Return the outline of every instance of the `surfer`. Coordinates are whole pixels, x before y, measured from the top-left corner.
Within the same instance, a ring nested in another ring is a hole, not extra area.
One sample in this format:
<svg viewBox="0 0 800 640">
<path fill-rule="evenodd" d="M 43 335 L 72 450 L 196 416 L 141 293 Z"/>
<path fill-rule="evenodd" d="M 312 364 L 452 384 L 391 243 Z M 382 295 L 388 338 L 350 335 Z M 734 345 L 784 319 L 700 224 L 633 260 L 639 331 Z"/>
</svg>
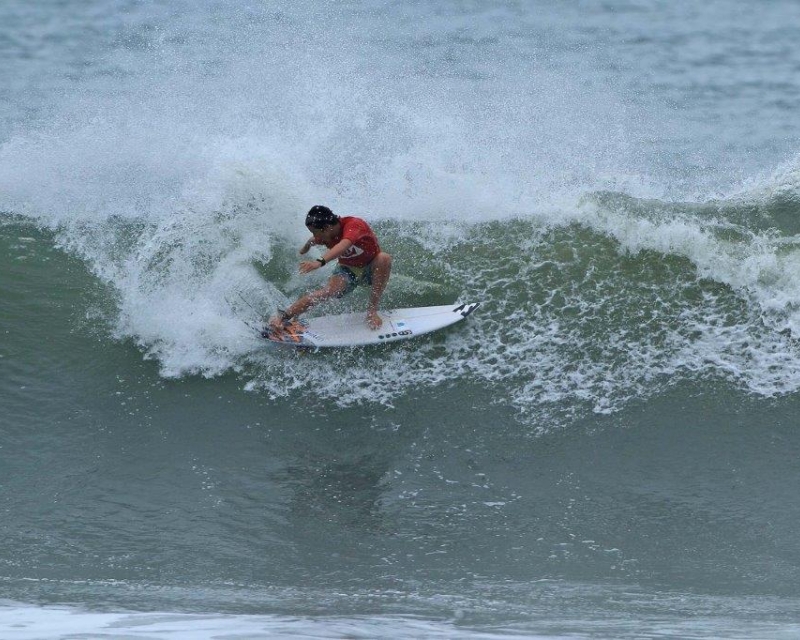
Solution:
<svg viewBox="0 0 800 640">
<path fill-rule="evenodd" d="M 324 245 L 328 250 L 317 260 L 300 262 L 299 273 L 306 274 L 321 268 L 333 260 L 339 260 L 326 286 L 305 295 L 270 319 L 270 325 L 277 328 L 321 302 L 348 294 L 358 286 L 371 286 L 371 290 L 366 319 L 367 325 L 374 330 L 379 328 L 383 322 L 378 313 L 378 307 L 390 275 L 392 258 L 380 249 L 377 237 L 365 220 L 355 217 L 338 217 L 327 207 L 318 204 L 309 210 L 304 223 L 312 235 L 299 250 L 300 255 L 305 255 L 313 245 Z"/>
</svg>

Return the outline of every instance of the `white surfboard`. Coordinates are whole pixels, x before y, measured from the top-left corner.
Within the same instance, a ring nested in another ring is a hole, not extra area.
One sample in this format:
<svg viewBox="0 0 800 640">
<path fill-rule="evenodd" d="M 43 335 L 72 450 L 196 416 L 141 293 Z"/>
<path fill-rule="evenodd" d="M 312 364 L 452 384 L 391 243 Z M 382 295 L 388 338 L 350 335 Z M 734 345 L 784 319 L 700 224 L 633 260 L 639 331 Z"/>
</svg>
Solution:
<svg viewBox="0 0 800 640">
<path fill-rule="evenodd" d="M 271 342 L 298 347 L 320 348 L 329 347 L 351 347 L 387 343 L 408 339 L 446 327 L 462 320 L 471 314 L 480 303 L 472 303 L 386 310 L 381 310 L 379 314 L 383 321 L 383 325 L 374 331 L 367 326 L 365 312 L 354 313 L 295 319 L 287 323 L 280 329 L 265 327 L 261 335 Z"/>
</svg>

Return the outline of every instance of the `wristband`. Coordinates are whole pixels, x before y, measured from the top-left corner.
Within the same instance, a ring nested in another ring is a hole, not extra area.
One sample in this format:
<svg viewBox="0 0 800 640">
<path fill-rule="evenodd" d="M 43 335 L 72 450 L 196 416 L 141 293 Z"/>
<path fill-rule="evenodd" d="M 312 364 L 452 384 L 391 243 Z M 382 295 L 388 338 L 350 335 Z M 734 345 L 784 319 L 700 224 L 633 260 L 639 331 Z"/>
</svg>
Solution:
<svg viewBox="0 0 800 640">
<path fill-rule="evenodd" d="M 324 258 L 317 258 L 317 261 L 322 265 L 320 266 L 325 266 L 327 262 Z"/>
</svg>

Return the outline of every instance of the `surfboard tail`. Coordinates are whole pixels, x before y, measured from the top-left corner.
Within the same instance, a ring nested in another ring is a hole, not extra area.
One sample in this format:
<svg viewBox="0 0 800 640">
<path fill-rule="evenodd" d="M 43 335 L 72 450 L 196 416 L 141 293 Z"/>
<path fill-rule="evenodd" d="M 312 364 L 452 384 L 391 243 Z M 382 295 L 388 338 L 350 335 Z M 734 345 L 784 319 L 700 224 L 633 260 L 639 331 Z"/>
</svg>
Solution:
<svg viewBox="0 0 800 640">
<path fill-rule="evenodd" d="M 296 318 L 285 322 L 280 327 L 276 327 L 269 325 L 265 326 L 261 332 L 262 337 L 273 342 L 288 344 L 305 344 L 304 335 L 308 324 Z"/>
</svg>

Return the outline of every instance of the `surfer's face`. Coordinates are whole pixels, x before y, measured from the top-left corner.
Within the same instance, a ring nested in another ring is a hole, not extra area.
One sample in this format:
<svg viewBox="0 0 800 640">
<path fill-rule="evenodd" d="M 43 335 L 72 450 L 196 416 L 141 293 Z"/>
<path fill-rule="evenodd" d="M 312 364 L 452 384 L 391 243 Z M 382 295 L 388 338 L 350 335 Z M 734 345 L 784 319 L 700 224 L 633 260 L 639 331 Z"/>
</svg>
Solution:
<svg viewBox="0 0 800 640">
<path fill-rule="evenodd" d="M 308 229 L 317 241 L 322 242 L 329 242 L 333 240 L 337 237 L 339 230 L 339 223 L 320 229 L 307 226 Z"/>
</svg>

